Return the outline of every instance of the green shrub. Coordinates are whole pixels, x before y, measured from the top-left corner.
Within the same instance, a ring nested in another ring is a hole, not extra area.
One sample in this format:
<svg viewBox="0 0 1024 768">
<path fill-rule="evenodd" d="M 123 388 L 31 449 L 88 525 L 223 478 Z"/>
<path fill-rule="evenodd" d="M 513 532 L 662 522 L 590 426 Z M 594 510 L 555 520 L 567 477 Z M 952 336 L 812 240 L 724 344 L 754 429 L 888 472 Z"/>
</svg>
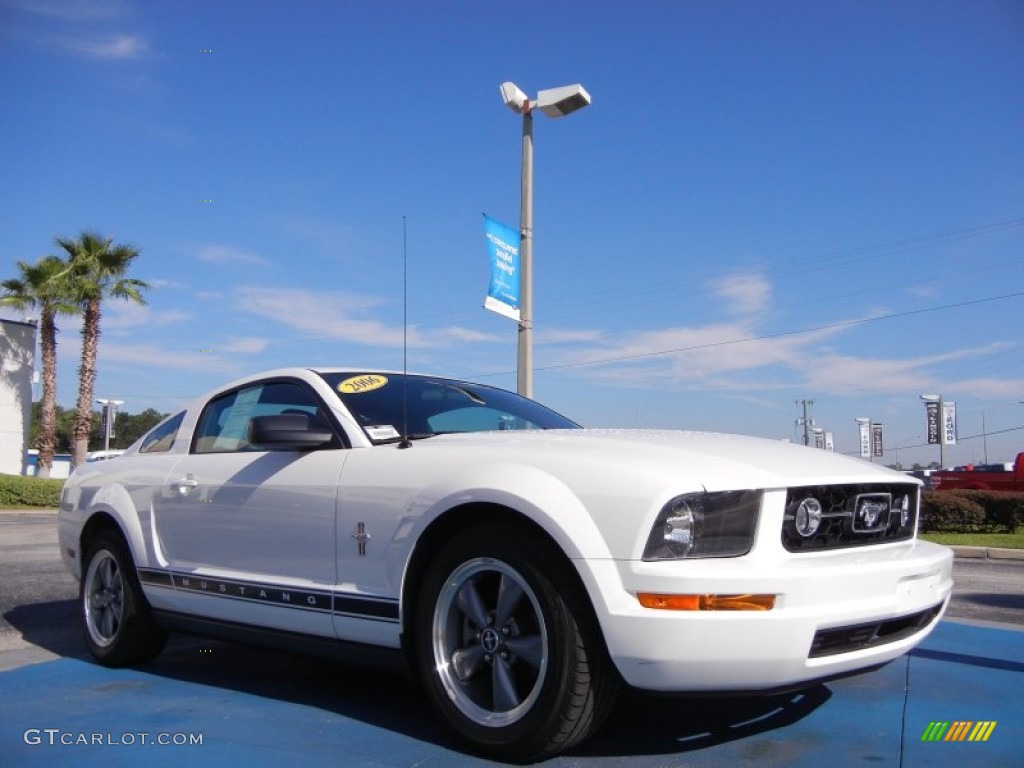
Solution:
<svg viewBox="0 0 1024 768">
<path fill-rule="evenodd" d="M 954 489 L 943 493 L 953 494 L 970 500 L 980 505 L 985 511 L 985 524 L 991 530 L 998 530 L 1010 533 L 1014 533 L 1019 525 L 1024 525 L 1024 493 L 1004 491 L 980 490 Z"/>
<path fill-rule="evenodd" d="M 35 507 L 54 508 L 58 507 L 62 487 L 64 481 L 60 479 L 46 479 L 9 475 L 0 475 L 0 508 L 17 507 Z"/>
<path fill-rule="evenodd" d="M 1024 493 L 999 491 L 957 489 L 925 492 L 922 502 L 920 531 L 927 532 L 970 533 L 975 532 L 999 532 L 1014 533 L 1019 526 L 1024 526 Z"/>
<path fill-rule="evenodd" d="M 977 502 L 960 494 L 944 491 L 925 491 L 922 500 L 919 527 L 920 532 L 966 533 L 979 531 L 984 528 L 986 517 L 985 509 Z"/>
</svg>

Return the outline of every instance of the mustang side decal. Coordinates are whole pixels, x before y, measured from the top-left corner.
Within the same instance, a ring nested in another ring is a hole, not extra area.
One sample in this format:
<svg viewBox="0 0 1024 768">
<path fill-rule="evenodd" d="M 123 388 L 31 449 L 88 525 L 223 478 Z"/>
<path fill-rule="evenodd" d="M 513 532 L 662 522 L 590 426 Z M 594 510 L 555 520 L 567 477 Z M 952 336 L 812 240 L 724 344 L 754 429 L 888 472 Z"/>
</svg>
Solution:
<svg viewBox="0 0 1024 768">
<path fill-rule="evenodd" d="M 286 608 L 344 615 L 362 619 L 397 623 L 399 618 L 398 600 L 326 590 L 314 590 L 306 588 L 241 580 L 204 577 L 161 569 L 139 568 L 138 572 L 140 581 L 145 585 L 202 593 L 215 597 L 265 603 Z"/>
</svg>

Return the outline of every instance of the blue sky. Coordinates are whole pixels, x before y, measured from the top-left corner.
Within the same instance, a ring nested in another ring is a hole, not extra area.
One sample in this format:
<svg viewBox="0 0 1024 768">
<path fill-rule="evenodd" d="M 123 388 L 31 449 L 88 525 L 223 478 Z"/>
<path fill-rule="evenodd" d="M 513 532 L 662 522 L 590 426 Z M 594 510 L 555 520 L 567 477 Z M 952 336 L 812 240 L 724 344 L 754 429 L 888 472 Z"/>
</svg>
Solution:
<svg viewBox="0 0 1024 768">
<path fill-rule="evenodd" d="M 134 274 L 152 284 L 147 307 L 105 306 L 97 396 L 124 399 L 126 410 L 171 409 L 235 376 L 291 364 L 402 367 L 403 216 L 408 224 L 408 367 L 515 388 L 515 323 L 481 308 L 489 277 L 481 213 L 518 225 L 521 119 L 502 105 L 497 86 L 510 79 L 529 92 L 579 82 L 592 94 L 593 106 L 561 120 L 535 119 L 535 397 L 587 425 L 692 428 L 794 438 L 798 399 L 814 399 L 813 415 L 846 453 L 857 449 L 856 415 L 885 423 L 888 461 L 932 461 L 919 394 L 935 391 L 958 403 L 962 439 L 947 455 L 954 462 L 1006 459 L 1024 447 L 1024 347 L 1024 5 L 1017 0 L 870 2 L 471 2 L 8 0 L 0 4 L 0 137 L 0 274 L 13 277 L 16 262 L 55 252 L 53 239 L 90 228 L 142 249 Z M 77 320 L 61 321 L 59 401 L 70 407 L 76 390 Z"/>
</svg>

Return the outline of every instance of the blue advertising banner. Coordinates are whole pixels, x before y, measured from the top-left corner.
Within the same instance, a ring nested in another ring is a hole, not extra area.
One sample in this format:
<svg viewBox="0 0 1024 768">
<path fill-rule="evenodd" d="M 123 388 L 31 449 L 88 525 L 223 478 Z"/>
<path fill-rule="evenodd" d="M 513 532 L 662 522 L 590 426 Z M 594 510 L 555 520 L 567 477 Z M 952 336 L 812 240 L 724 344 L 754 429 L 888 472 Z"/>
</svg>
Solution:
<svg viewBox="0 0 1024 768">
<path fill-rule="evenodd" d="M 518 231 L 490 217 L 485 214 L 485 235 L 488 245 L 491 274 L 488 292 L 484 305 L 485 308 L 515 320 L 520 321 L 519 292 L 520 248 L 520 235 Z"/>
</svg>

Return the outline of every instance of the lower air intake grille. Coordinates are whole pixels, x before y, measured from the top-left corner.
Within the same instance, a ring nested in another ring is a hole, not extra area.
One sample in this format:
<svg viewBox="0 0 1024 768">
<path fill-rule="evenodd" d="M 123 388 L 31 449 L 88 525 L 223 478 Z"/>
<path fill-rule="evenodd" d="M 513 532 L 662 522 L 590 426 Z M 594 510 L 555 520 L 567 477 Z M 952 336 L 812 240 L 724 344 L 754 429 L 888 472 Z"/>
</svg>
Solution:
<svg viewBox="0 0 1024 768">
<path fill-rule="evenodd" d="M 874 647 L 897 641 L 910 636 L 925 628 L 939 615 L 942 606 L 939 604 L 929 609 L 910 615 L 878 622 L 821 630 L 816 633 L 809 654 L 810 658 L 822 657 Z"/>
</svg>

